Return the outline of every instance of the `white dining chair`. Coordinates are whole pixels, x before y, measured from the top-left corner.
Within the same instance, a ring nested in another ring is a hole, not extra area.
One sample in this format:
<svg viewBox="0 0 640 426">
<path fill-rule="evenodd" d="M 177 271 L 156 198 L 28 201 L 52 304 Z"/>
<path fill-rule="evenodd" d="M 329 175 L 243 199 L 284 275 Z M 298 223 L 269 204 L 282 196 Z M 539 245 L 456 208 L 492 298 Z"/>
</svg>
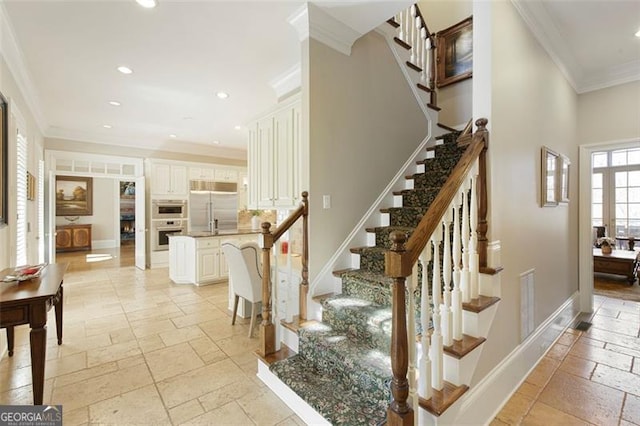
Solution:
<svg viewBox="0 0 640 426">
<path fill-rule="evenodd" d="M 242 242 L 235 240 L 222 242 L 221 247 L 226 258 L 229 271 L 230 283 L 232 287 L 234 295 L 234 303 L 232 321 L 232 325 L 235 324 L 239 299 L 239 297 L 251 303 L 251 319 L 249 331 L 249 337 L 251 338 L 253 329 L 255 325 L 258 311 L 258 305 L 262 300 L 262 267 L 260 257 L 261 250 L 257 243 L 253 242 Z"/>
</svg>

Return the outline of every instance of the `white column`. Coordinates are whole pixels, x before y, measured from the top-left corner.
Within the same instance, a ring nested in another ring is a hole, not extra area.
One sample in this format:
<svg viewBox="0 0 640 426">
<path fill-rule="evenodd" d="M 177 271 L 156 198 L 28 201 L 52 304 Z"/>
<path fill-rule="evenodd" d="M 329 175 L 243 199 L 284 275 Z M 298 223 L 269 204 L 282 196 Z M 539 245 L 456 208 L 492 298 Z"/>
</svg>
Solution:
<svg viewBox="0 0 640 426">
<path fill-rule="evenodd" d="M 443 389 L 443 342 L 441 330 L 441 316 L 440 311 L 442 286 L 440 276 L 440 266 L 439 245 L 442 239 L 442 229 L 437 229 L 431 239 L 433 247 L 433 257 L 432 292 L 433 304 L 434 308 L 433 315 L 433 332 L 431 338 L 431 351 L 432 373 L 432 387 L 437 390 Z"/>
<path fill-rule="evenodd" d="M 444 247 L 442 273 L 444 282 L 443 285 L 443 304 L 441 305 L 442 327 L 443 341 L 445 346 L 449 346 L 453 344 L 452 337 L 452 322 L 451 299 L 451 291 L 450 287 L 451 281 L 451 247 L 450 236 L 451 214 L 451 205 L 449 208 L 443 219 L 444 233 Z"/>
<path fill-rule="evenodd" d="M 463 185 L 462 200 L 463 209 L 462 216 L 462 233 L 461 237 L 463 245 L 462 263 L 461 286 L 463 302 L 470 302 L 469 263 L 469 237 L 470 239 L 469 230 L 469 208 L 468 204 L 469 200 L 467 195 L 469 189 L 470 177 L 468 177 Z"/>
<path fill-rule="evenodd" d="M 419 361 L 419 395 L 423 398 L 427 400 L 431 398 L 433 393 L 431 385 L 432 367 L 430 356 L 430 339 L 428 331 L 431 314 L 431 310 L 429 292 L 429 286 L 427 274 L 427 267 L 428 263 L 431 259 L 431 249 L 428 243 L 420 256 L 419 261 L 422 266 L 421 299 L 421 324 L 422 328 L 421 341 L 422 349 Z"/>
<path fill-rule="evenodd" d="M 479 258 L 477 250 L 477 224 L 478 220 L 477 216 L 478 212 L 477 203 L 477 193 L 476 189 L 477 181 L 477 175 L 474 174 L 471 183 L 470 227 L 470 243 L 469 241 L 470 249 L 469 259 L 470 279 L 470 299 L 478 299 L 478 284 L 479 262 Z"/>
<path fill-rule="evenodd" d="M 462 340 L 462 295 L 460 287 L 460 279 L 461 247 L 460 222 L 459 218 L 461 205 L 460 206 L 461 192 L 457 196 L 454 200 L 453 211 L 454 213 L 453 228 L 454 226 L 452 255 L 453 259 L 453 287 L 451 305 L 453 320 L 453 340 Z M 461 190 L 464 191 L 464 184 Z"/>
</svg>

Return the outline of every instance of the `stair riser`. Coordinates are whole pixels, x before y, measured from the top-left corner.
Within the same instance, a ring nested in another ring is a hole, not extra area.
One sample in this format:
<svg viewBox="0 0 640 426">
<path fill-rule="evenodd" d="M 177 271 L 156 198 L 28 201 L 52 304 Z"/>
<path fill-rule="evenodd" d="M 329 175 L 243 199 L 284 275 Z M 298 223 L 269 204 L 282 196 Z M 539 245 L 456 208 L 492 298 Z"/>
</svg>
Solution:
<svg viewBox="0 0 640 426">
<path fill-rule="evenodd" d="M 432 203 L 436 196 L 439 190 L 437 189 L 428 189 L 424 190 L 415 190 L 403 193 L 403 207 L 419 207 L 428 206 Z"/>
<path fill-rule="evenodd" d="M 410 227 L 413 228 L 417 227 L 417 226 L 420 221 L 422 216 L 426 211 L 418 208 L 390 208 L 389 211 L 389 222 L 390 226 Z"/>
<path fill-rule="evenodd" d="M 360 268 L 365 269 L 372 272 L 380 273 L 384 274 L 384 253 L 379 251 L 371 251 L 365 250 L 360 253 Z"/>
</svg>

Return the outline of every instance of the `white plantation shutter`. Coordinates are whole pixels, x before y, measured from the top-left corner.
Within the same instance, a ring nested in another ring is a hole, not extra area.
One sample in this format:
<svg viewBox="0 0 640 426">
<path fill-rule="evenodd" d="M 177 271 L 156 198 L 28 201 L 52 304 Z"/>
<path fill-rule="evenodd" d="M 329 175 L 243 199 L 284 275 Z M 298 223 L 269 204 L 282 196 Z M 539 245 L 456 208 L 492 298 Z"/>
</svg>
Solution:
<svg viewBox="0 0 640 426">
<path fill-rule="evenodd" d="M 44 161 L 40 160 L 38 164 L 38 180 L 37 184 L 38 222 L 38 263 L 43 263 L 45 260 L 45 223 L 44 200 Z"/>
<path fill-rule="evenodd" d="M 17 138 L 17 165 L 16 170 L 17 194 L 17 202 L 16 209 L 17 213 L 16 226 L 16 266 L 27 264 L 27 161 L 28 143 L 25 137 L 18 131 Z"/>
</svg>

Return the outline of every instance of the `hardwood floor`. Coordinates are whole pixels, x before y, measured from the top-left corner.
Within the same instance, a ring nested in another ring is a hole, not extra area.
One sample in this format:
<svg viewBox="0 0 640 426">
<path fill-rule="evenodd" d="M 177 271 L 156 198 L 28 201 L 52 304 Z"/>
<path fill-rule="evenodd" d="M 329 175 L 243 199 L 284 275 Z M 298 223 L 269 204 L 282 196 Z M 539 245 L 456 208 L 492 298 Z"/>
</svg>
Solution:
<svg viewBox="0 0 640 426">
<path fill-rule="evenodd" d="M 226 282 L 201 287 L 172 284 L 167 269 L 139 270 L 134 267 L 134 247 L 126 246 L 119 250 L 59 253 L 56 260 L 71 263 L 65 279 L 64 341 L 60 347 L 56 343 L 52 315 L 49 319 L 44 404 L 63 404 L 64 425 L 97 424 L 182 424 L 303 425 L 302 421 L 255 376 L 257 338 L 247 339 L 248 321 L 244 320 L 231 327 L 228 309 L 228 288 Z M 596 309 L 590 329 L 585 332 L 569 329 L 559 339 L 494 420 L 492 425 L 563 425 L 567 424 L 640 425 L 640 303 L 595 295 Z M 0 404 L 32 404 L 28 327 L 16 328 L 16 348 L 14 356 L 0 360 Z"/>
</svg>

